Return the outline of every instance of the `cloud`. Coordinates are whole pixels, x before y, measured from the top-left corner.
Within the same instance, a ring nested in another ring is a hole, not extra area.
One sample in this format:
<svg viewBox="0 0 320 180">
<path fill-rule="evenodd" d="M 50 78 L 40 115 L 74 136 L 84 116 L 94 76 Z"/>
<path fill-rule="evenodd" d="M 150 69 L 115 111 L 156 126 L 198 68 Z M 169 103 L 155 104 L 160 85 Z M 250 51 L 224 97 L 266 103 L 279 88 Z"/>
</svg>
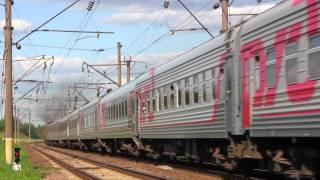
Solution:
<svg viewBox="0 0 320 180">
<path fill-rule="evenodd" d="M 12 25 L 14 28 L 14 32 L 29 31 L 30 31 L 32 27 L 32 23 L 26 20 L 22 19 L 13 19 L 12 21 Z M 4 19 L 0 21 L 0 27 L 4 27 L 5 25 L 5 21 Z M 3 31 L 3 28 L 2 29 Z"/>
<path fill-rule="evenodd" d="M 191 28 L 200 27 L 198 23 L 187 13 L 185 9 L 170 9 L 162 10 L 158 8 L 154 9 L 146 6 L 140 6 L 136 4 L 134 5 L 130 5 L 123 8 L 102 20 L 103 23 L 110 24 L 130 26 L 133 25 L 150 23 L 156 19 L 155 24 L 159 25 L 164 23 L 165 20 L 172 24 L 179 24 L 181 21 L 185 28 Z M 194 13 L 199 20 L 210 29 L 216 28 L 220 26 L 221 20 L 221 10 L 204 9 Z M 258 6 L 254 5 L 245 5 L 233 7 L 229 8 L 231 13 L 260 13 L 274 6 L 274 4 L 262 4 Z M 231 23 L 236 24 L 244 17 L 237 17 L 231 16 Z"/>
</svg>

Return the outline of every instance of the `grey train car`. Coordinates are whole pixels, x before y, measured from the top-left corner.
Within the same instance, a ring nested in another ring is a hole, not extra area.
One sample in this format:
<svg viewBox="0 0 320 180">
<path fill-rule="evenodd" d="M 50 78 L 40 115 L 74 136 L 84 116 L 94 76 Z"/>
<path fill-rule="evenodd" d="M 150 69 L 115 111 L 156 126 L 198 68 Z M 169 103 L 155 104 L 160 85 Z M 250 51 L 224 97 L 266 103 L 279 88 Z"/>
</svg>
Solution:
<svg viewBox="0 0 320 180">
<path fill-rule="evenodd" d="M 49 124 L 46 129 L 46 142 L 50 145 L 73 147 L 78 146 L 82 149 L 95 149 L 114 153 L 123 152 L 138 156 L 145 156 L 156 158 L 168 157 L 172 159 L 182 156 L 192 161 L 213 163 L 230 170 L 262 169 L 299 177 L 319 175 L 320 115 L 320 35 L 319 28 L 320 5 L 318 0 L 287 0 L 264 12 L 232 28 L 215 38 L 196 47 L 163 65 L 152 69 L 141 77 L 70 114 L 62 120 Z M 70 124 L 72 128 L 68 132 L 67 128 Z M 61 133 L 58 136 L 53 131 Z"/>
</svg>

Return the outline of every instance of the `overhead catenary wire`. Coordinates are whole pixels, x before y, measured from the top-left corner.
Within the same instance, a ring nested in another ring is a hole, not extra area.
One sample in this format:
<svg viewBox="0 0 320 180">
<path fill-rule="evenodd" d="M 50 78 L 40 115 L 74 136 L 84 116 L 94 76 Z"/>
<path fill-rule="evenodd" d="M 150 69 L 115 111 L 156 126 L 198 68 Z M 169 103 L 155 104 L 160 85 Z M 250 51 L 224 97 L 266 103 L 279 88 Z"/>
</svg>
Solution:
<svg viewBox="0 0 320 180">
<path fill-rule="evenodd" d="M 100 3 L 100 0 L 97 1 L 99 2 L 97 2 L 95 7 L 92 11 L 88 11 L 87 12 L 83 19 L 82 20 L 79 26 L 78 25 L 78 29 L 82 30 L 85 29 L 88 24 L 95 13 Z M 61 66 L 69 55 L 71 51 L 70 49 L 69 49 L 63 59 L 59 66 Z M 76 36 L 75 40 L 72 45 L 71 48 L 74 48 L 75 44 L 76 46 L 77 40 L 81 35 L 83 33 L 78 33 L 78 36 Z M 90 12 L 91 12 L 91 15 L 89 16 L 88 17 L 89 13 Z M 69 40 L 68 41 L 70 41 L 72 37 L 72 35 Z M 80 25 L 84 24 L 83 25 L 83 26 Z M 67 44 L 69 42 L 65 43 Z M 81 79 L 82 75 L 80 78 Z"/>
<path fill-rule="evenodd" d="M 26 35 L 24 36 L 20 39 L 14 43 L 12 44 L 15 45 L 17 44 L 29 36 L 33 33 L 37 31 L 37 30 L 41 28 L 47 24 L 58 16 L 63 13 L 70 8 L 80 1 L 81 0 L 77 0 L 65 8 L 57 14 L 49 19 L 45 22 L 36 28 Z"/>
<path fill-rule="evenodd" d="M 96 49 L 79 48 L 66 47 L 60 46 L 43 45 L 39 44 L 24 44 L 26 43 L 22 44 L 22 45 L 27 46 L 31 46 L 43 48 L 58 49 L 63 49 L 73 51 L 82 51 L 97 52 L 101 52 L 114 49 L 117 47 L 100 48 Z"/>
<path fill-rule="evenodd" d="M 123 54 L 125 54 L 129 49 L 133 47 L 136 43 L 137 42 L 148 32 L 158 19 L 163 13 L 164 9 L 162 9 L 159 13 L 147 27 L 137 38 L 133 41 L 123 50 Z"/>
<path fill-rule="evenodd" d="M 173 34 L 172 33 L 170 29 L 169 32 L 167 32 L 161 35 L 156 39 L 152 41 L 149 45 L 146 46 L 133 56 L 134 57 L 136 57 L 149 49 L 153 46 L 158 43 L 162 40 L 169 35 Z M 208 1 L 205 5 L 201 6 L 200 8 L 196 10 L 196 14 L 198 12 L 209 5 L 211 2 L 212 1 Z M 184 23 L 186 20 L 187 19 L 193 16 L 191 12 L 190 14 L 192 15 L 190 15 L 180 23 L 174 27 L 177 27 Z M 132 71 L 135 65 L 135 63 L 133 63 L 133 64 L 130 69 L 132 70 L 130 71 Z M 210 32 L 208 33 L 211 34 L 211 37 L 214 37 Z M 188 8 L 187 10 L 190 12 L 190 11 Z M 205 31 L 208 31 L 205 27 L 203 27 L 207 30 Z"/>
<path fill-rule="evenodd" d="M 17 18 L 20 19 L 21 19 L 19 14 L 15 7 L 16 6 L 12 6 L 15 14 L 16 14 Z M 34 43 L 32 41 L 29 35 L 27 38 L 27 39 L 31 45 L 32 44 Z M 42 53 L 38 53 L 40 52 L 34 47 L 33 48 L 36 53 L 36 54 L 40 54 Z M 28 34 L 28 33 L 27 29 L 23 28 L 23 29 L 24 33 Z M 22 27 L 24 27 L 23 26 L 19 20 L 18 22 Z M 22 52 L 24 52 L 23 49 Z"/>
</svg>

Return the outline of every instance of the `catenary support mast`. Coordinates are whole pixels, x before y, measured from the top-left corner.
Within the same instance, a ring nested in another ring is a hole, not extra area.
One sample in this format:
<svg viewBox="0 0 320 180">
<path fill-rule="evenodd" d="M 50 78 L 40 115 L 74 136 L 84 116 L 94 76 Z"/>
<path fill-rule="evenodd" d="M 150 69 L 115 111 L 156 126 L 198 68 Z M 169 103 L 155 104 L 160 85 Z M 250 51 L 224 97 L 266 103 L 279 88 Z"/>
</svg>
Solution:
<svg viewBox="0 0 320 180">
<path fill-rule="evenodd" d="M 5 32 L 5 86 L 5 156 L 6 162 L 7 164 L 11 164 L 13 159 L 12 155 L 13 149 L 13 107 L 12 86 L 12 29 L 13 31 L 12 25 L 11 12 L 12 0 L 6 0 L 5 7 L 5 18 L 6 24 L 4 28 Z"/>
<path fill-rule="evenodd" d="M 229 0 L 219 0 L 221 1 L 222 17 L 222 27 L 221 31 L 224 32 L 226 32 L 228 29 L 228 8 Z"/>
</svg>

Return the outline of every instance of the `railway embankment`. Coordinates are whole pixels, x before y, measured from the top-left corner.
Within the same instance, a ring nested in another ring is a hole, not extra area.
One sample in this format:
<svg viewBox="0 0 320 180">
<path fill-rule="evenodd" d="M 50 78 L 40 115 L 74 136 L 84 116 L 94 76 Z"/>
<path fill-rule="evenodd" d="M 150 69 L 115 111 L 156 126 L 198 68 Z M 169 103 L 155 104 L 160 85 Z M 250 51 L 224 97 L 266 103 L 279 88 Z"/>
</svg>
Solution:
<svg viewBox="0 0 320 180">
<path fill-rule="evenodd" d="M 67 162 L 72 165 L 72 161 L 78 161 L 77 167 L 90 173 L 89 171 L 92 171 L 108 169 L 132 176 L 141 179 L 189 179 L 218 180 L 223 179 L 218 175 L 214 175 L 210 173 L 205 173 L 192 168 L 184 169 L 186 168 L 181 168 L 172 164 L 162 163 L 155 163 L 154 161 L 142 160 L 126 157 L 114 155 L 114 156 L 106 155 L 108 154 L 103 155 L 99 153 L 91 152 L 84 152 L 77 150 L 66 149 L 47 146 L 38 142 L 35 146 L 36 147 L 44 149 L 52 155 L 54 155 L 59 158 L 59 156 L 70 156 L 61 159 L 73 159 Z M 94 167 L 81 161 L 85 161 L 94 164 L 100 167 Z M 98 171 L 94 175 L 99 175 Z"/>
<path fill-rule="evenodd" d="M 0 179 L 6 179 L 11 180 L 18 179 L 16 180 L 24 179 L 22 180 L 33 179 L 42 179 L 44 178 L 50 173 L 55 170 L 50 166 L 46 166 L 45 164 L 33 164 L 33 163 L 30 157 L 31 153 L 27 151 L 27 146 L 29 146 L 25 143 L 21 143 L 17 145 L 21 148 L 20 155 L 20 162 L 22 167 L 21 171 L 15 172 L 12 169 L 12 165 L 10 165 L 6 164 L 5 160 L 4 145 L 4 141 L 2 141 L 2 137 L 0 137 Z"/>
</svg>

